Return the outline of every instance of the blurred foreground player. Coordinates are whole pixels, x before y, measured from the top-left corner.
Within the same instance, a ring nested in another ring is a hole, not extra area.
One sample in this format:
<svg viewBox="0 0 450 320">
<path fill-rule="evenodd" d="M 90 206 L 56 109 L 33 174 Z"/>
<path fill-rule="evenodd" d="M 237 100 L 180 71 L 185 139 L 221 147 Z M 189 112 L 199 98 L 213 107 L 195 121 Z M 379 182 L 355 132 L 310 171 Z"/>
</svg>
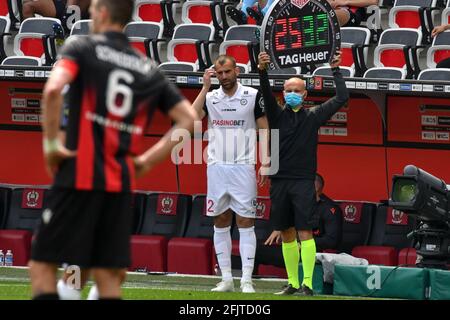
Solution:
<svg viewBox="0 0 450 320">
<path fill-rule="evenodd" d="M 171 131 L 178 128 L 193 131 L 194 122 L 198 117 L 188 101 L 182 97 L 177 88 L 170 84 L 151 62 L 140 56 L 130 45 L 122 30 L 130 20 L 134 9 L 134 0 L 93 0 L 90 9 L 93 21 L 92 30 L 95 35 L 76 39 L 67 43 L 44 89 L 43 106 L 44 157 L 48 172 L 54 179 L 53 187 L 32 247 L 30 270 L 33 298 L 38 299 L 58 299 L 56 288 L 56 274 L 57 266 L 64 263 L 91 270 L 98 288 L 100 299 L 119 299 L 121 295 L 121 276 L 130 263 L 129 245 L 131 230 L 131 191 L 135 186 L 135 177 L 141 176 L 167 157 L 178 141 L 171 141 Z M 153 112 L 157 107 L 171 117 L 177 125 L 157 143 L 143 154 L 138 156 L 141 138 Z M 70 85 L 69 94 L 71 99 L 65 146 L 58 138 L 62 96 L 61 91 L 66 85 Z"/>
</svg>

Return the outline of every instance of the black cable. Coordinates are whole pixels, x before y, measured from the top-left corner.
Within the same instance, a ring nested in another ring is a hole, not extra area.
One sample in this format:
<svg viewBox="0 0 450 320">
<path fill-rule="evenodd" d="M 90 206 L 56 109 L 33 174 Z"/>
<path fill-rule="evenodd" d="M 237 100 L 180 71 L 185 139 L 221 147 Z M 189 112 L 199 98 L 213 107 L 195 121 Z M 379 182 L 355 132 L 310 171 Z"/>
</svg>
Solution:
<svg viewBox="0 0 450 320">
<path fill-rule="evenodd" d="M 370 293 L 362 297 L 370 297 L 378 290 L 382 290 L 381 289 L 385 283 L 387 281 L 394 271 L 395 271 L 401 266 L 396 266 L 395 268 L 390 271 L 380 285 L 380 288 L 378 289 L 377 288 L 373 289 Z"/>
</svg>

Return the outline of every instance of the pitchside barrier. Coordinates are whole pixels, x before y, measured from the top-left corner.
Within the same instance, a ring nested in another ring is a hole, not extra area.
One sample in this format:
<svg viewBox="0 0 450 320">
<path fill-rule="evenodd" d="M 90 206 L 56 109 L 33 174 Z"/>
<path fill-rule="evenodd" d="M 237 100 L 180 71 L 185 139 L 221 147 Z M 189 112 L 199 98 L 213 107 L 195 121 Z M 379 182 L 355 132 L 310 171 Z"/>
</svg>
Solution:
<svg viewBox="0 0 450 320">
<path fill-rule="evenodd" d="M 450 282 L 450 272 L 416 268 L 392 267 L 372 265 L 366 266 L 358 266 L 336 265 L 335 268 L 333 290 L 333 295 L 387 298 L 412 299 L 421 300 L 429 298 L 430 292 L 435 293 L 430 297 L 433 299 L 445 299 L 445 291 L 448 299 L 448 289 Z M 433 273 L 433 281 L 430 281 L 430 273 Z"/>
</svg>

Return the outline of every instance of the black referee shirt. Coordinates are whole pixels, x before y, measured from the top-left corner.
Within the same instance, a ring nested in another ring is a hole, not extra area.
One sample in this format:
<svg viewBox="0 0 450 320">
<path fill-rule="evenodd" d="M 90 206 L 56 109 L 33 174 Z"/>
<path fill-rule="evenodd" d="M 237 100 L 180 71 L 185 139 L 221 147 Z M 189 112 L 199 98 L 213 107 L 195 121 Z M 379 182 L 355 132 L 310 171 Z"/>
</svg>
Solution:
<svg viewBox="0 0 450 320">
<path fill-rule="evenodd" d="M 283 107 L 278 104 L 272 92 L 267 72 L 265 70 L 260 72 L 260 85 L 264 100 L 266 114 L 268 119 L 270 130 L 279 129 L 279 169 L 277 173 L 271 176 L 271 178 L 286 179 L 303 179 L 314 180 L 317 168 L 317 155 L 318 133 L 319 128 L 323 125 L 342 107 L 346 104 L 349 98 L 349 94 L 342 75 L 337 67 L 333 73 L 336 86 L 336 96 L 330 99 L 319 106 L 307 109 L 302 107 L 297 113 L 293 111 L 288 107 Z"/>
</svg>

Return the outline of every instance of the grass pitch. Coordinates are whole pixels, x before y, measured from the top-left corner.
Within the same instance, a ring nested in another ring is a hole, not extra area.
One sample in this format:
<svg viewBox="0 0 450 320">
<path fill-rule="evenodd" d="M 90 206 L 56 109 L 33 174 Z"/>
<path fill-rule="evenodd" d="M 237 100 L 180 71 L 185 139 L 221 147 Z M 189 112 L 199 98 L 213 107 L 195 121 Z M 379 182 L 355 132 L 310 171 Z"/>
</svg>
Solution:
<svg viewBox="0 0 450 320">
<path fill-rule="evenodd" d="M 128 273 L 126 282 L 123 285 L 123 298 L 129 300 L 297 300 L 301 299 L 306 300 L 336 300 L 361 299 L 363 298 L 349 297 L 316 295 L 312 297 L 288 296 L 279 296 L 272 294 L 278 291 L 286 282 L 285 280 L 269 279 L 254 279 L 256 293 L 252 294 L 245 294 L 238 292 L 239 286 L 239 280 L 235 278 L 235 289 L 238 291 L 231 293 L 218 293 L 210 291 L 221 278 L 214 276 L 190 276 L 171 274 L 152 275 L 135 273 Z M 0 270 L 0 300 L 29 300 L 31 297 L 31 292 L 30 281 L 27 268 L 10 268 L 2 267 Z M 81 295 L 85 299 L 93 282 L 89 282 Z"/>
</svg>

